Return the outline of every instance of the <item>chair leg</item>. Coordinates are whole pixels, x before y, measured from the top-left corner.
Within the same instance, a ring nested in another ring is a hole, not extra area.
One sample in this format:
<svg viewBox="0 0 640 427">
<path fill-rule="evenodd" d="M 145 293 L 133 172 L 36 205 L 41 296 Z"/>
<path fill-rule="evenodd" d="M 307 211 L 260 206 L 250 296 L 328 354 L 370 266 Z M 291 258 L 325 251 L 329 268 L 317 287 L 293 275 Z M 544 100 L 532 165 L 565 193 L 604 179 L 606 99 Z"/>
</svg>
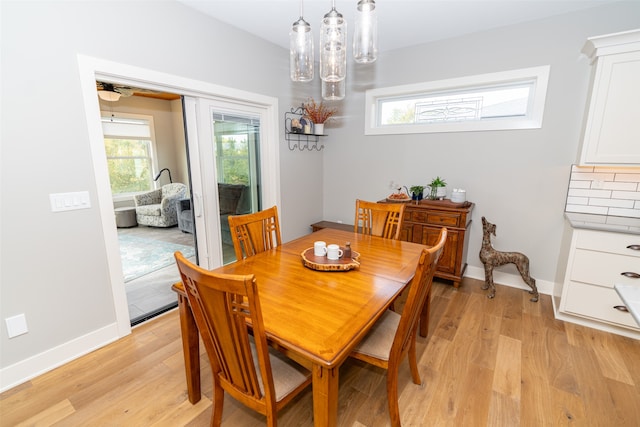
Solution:
<svg viewBox="0 0 640 427">
<path fill-rule="evenodd" d="M 392 427 L 401 427 L 399 406 L 398 403 L 398 390 L 397 386 L 398 380 L 398 372 L 392 369 L 387 371 L 387 386 L 388 402 L 389 414 Z"/>
<path fill-rule="evenodd" d="M 421 381 L 417 364 L 416 345 L 416 340 L 415 333 L 412 334 L 413 337 L 410 342 L 410 345 L 408 351 L 408 355 L 409 363 L 413 381 L 416 384 L 420 385 Z"/>
<path fill-rule="evenodd" d="M 219 427 L 221 424 L 221 420 L 223 411 L 224 399 L 224 391 L 220 385 L 216 382 L 214 382 L 214 391 L 213 408 L 213 412 L 211 420 L 211 427 Z"/>
<path fill-rule="evenodd" d="M 427 337 L 429 328 L 430 307 L 431 301 L 431 291 L 430 289 L 422 309 L 419 322 L 419 326 L 420 336 Z"/>
</svg>

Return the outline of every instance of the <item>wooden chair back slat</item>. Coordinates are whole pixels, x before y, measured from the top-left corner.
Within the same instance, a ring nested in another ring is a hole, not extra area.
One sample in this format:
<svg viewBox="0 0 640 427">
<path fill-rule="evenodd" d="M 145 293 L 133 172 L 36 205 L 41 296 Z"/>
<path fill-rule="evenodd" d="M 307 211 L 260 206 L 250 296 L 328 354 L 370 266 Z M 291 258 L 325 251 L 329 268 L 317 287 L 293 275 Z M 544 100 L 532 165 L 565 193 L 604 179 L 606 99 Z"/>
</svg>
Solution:
<svg viewBox="0 0 640 427">
<path fill-rule="evenodd" d="M 237 216 L 229 216 L 228 219 L 235 253 L 237 260 L 243 259 L 273 248 L 281 244 L 281 235 L 279 223 L 277 207 L 273 207 L 254 213 Z"/>
<path fill-rule="evenodd" d="M 403 220 L 405 205 L 400 203 L 378 203 L 356 199 L 356 210 L 354 224 L 354 231 L 358 233 L 371 235 L 398 240 L 400 239 L 400 234 Z"/>
</svg>

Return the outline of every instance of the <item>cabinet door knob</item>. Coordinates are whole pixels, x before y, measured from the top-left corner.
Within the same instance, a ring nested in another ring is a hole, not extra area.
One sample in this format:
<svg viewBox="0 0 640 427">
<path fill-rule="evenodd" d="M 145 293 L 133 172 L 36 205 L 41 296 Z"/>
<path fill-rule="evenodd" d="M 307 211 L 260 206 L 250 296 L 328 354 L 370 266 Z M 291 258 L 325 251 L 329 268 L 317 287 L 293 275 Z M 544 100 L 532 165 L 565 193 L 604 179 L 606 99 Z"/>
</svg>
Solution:
<svg viewBox="0 0 640 427">
<path fill-rule="evenodd" d="M 617 305 L 613 307 L 615 309 L 624 312 L 628 312 L 628 310 L 626 306 L 622 305 Z"/>
<path fill-rule="evenodd" d="M 625 277 L 637 279 L 640 278 L 640 274 L 633 272 L 622 272 L 621 275 L 625 276 Z"/>
<path fill-rule="evenodd" d="M 640 244 L 632 244 L 626 247 L 628 248 L 628 249 L 640 251 Z"/>
</svg>

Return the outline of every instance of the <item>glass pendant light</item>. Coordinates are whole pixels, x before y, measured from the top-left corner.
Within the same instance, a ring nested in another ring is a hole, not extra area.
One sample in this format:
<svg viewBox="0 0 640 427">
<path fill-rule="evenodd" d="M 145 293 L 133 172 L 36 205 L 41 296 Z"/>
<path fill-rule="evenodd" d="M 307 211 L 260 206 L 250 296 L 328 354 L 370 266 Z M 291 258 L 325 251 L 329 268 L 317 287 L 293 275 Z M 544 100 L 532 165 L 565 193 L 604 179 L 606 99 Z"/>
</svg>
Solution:
<svg viewBox="0 0 640 427">
<path fill-rule="evenodd" d="M 300 18 L 294 23 L 289 34 L 290 40 L 290 76 L 292 81 L 303 82 L 307 82 L 313 80 L 314 74 L 314 57 L 313 36 L 310 25 L 303 18 L 303 1 L 301 0 L 300 5 Z"/>
<path fill-rule="evenodd" d="M 335 101 L 344 99 L 346 92 L 345 88 L 346 86 L 346 79 L 342 79 L 344 80 L 330 82 L 328 81 L 322 81 L 322 99 L 329 101 Z"/>
<path fill-rule="evenodd" d="M 359 63 L 371 63 L 375 61 L 377 57 L 377 17 L 375 0 L 360 0 L 357 5 L 357 11 L 355 21 L 355 27 L 353 41 L 353 56 L 355 61 Z"/>
<path fill-rule="evenodd" d="M 346 22 L 341 14 L 336 11 L 335 6 L 335 0 L 332 0 L 332 8 L 324 17 L 321 23 L 320 48 L 320 75 L 322 80 L 326 82 L 338 82 L 344 80 L 346 76 L 346 45 L 347 33 Z"/>
</svg>

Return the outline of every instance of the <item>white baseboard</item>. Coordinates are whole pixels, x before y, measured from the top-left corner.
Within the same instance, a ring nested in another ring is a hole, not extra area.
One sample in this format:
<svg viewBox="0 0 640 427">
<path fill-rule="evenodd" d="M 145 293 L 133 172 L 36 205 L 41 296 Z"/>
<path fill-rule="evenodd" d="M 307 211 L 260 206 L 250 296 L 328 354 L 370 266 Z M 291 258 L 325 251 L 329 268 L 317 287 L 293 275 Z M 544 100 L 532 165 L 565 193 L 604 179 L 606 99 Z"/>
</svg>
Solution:
<svg viewBox="0 0 640 427">
<path fill-rule="evenodd" d="M 527 290 L 531 289 L 523 280 L 519 274 L 514 274 L 502 272 L 494 270 L 493 275 L 494 283 L 506 286 Z M 485 278 L 484 273 L 484 268 L 480 268 L 468 265 L 465 271 L 465 277 L 469 277 L 475 279 L 480 280 L 484 282 Z M 554 283 L 538 279 L 536 279 L 536 285 L 540 294 L 553 295 Z"/>
<path fill-rule="evenodd" d="M 25 382 L 35 377 L 58 367 L 88 353 L 119 339 L 117 323 L 113 323 L 83 336 L 77 338 L 41 353 L 33 356 L 4 368 L 0 369 L 0 393 Z"/>
</svg>

